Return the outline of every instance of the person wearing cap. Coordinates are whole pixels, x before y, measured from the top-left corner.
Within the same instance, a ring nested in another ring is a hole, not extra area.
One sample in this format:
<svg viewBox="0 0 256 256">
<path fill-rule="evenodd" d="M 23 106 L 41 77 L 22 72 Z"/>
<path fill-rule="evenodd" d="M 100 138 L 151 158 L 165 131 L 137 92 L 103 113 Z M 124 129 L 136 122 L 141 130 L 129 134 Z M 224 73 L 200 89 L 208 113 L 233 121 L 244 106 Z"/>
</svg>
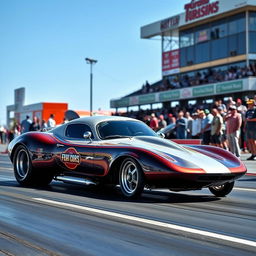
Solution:
<svg viewBox="0 0 256 256">
<path fill-rule="evenodd" d="M 237 112 L 237 107 L 233 105 L 231 105 L 227 114 L 225 117 L 226 125 L 226 131 L 229 148 L 229 149 L 232 153 L 238 157 L 240 157 L 240 149 L 239 142 L 241 123 L 242 125 L 242 119 L 241 114 Z"/>
<path fill-rule="evenodd" d="M 256 110 L 255 103 L 254 99 L 250 99 L 247 101 L 248 109 L 245 115 L 245 131 L 247 147 L 251 153 L 251 156 L 246 160 L 255 160 L 256 156 Z"/>
<path fill-rule="evenodd" d="M 212 108 L 211 112 L 213 116 L 213 119 L 211 125 L 211 145 L 219 147 L 221 147 L 221 138 L 223 131 L 222 132 L 223 124 L 223 119 L 219 112 L 217 108 Z"/>
<path fill-rule="evenodd" d="M 158 129 L 161 129 L 166 127 L 167 126 L 167 122 L 165 120 L 163 115 L 161 114 L 159 117 L 158 125 Z"/>
<path fill-rule="evenodd" d="M 202 144 L 204 145 L 208 145 L 210 144 L 211 132 L 211 125 L 213 118 L 213 116 L 208 109 L 203 110 L 205 111 L 201 110 L 199 113 L 199 117 L 201 120 L 201 133 L 200 131 L 202 138 Z"/>
<path fill-rule="evenodd" d="M 167 121 L 167 125 L 171 124 L 175 124 L 176 123 L 176 119 L 172 113 L 169 113 L 168 116 Z"/>
</svg>

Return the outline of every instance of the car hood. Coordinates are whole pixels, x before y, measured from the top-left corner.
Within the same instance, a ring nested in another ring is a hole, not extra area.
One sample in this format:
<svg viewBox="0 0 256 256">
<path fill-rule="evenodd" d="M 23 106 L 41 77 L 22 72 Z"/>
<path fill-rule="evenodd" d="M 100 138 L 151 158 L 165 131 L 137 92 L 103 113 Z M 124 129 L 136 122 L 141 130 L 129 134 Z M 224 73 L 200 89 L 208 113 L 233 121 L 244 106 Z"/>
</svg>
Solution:
<svg viewBox="0 0 256 256">
<path fill-rule="evenodd" d="M 170 156 L 173 159 L 175 164 L 188 168 L 199 168 L 203 169 L 207 173 L 230 173 L 230 171 L 225 165 L 225 159 L 218 155 L 216 158 L 210 157 L 188 147 L 184 147 L 171 141 L 157 137 L 145 136 L 137 136 L 139 137 L 126 138 L 107 140 L 102 143 L 106 145 L 126 146 L 145 149 L 155 153 L 170 160 Z"/>
</svg>

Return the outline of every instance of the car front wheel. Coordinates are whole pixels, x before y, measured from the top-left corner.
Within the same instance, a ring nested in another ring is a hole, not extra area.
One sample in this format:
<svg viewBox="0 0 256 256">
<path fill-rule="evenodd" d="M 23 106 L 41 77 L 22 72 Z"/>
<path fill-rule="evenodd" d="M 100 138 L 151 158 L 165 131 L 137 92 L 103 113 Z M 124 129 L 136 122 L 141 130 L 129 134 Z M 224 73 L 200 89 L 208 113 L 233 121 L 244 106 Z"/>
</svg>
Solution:
<svg viewBox="0 0 256 256">
<path fill-rule="evenodd" d="M 216 196 L 219 197 L 224 197 L 231 192 L 234 186 L 234 182 L 229 182 L 231 183 L 227 183 L 217 186 L 215 186 L 209 187 L 210 192 Z"/>
<path fill-rule="evenodd" d="M 124 196 L 128 198 L 134 198 L 140 196 L 144 188 L 144 179 L 142 170 L 140 166 L 134 159 L 130 158 L 127 158 L 122 162 L 119 174 L 119 182 L 121 191 Z"/>
<path fill-rule="evenodd" d="M 13 162 L 14 166 L 14 174 L 16 179 L 21 185 L 26 186 L 45 186 L 49 184 L 52 180 L 53 176 L 54 175 L 49 172 L 48 172 L 41 170 L 36 170 L 32 165 L 32 164 L 29 153 L 26 147 L 22 145 L 19 145 L 15 151 Z"/>
</svg>

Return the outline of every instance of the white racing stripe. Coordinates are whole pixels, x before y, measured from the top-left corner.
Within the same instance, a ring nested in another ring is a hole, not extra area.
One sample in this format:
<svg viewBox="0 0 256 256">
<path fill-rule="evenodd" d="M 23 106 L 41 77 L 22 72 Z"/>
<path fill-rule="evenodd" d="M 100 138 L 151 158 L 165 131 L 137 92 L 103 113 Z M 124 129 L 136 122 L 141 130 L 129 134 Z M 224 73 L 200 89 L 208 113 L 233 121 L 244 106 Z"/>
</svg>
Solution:
<svg viewBox="0 0 256 256">
<path fill-rule="evenodd" d="M 244 188 L 236 187 L 233 189 L 238 190 L 251 192 L 256 192 L 256 189 L 250 188 Z"/>
<path fill-rule="evenodd" d="M 69 208 L 82 210 L 88 212 L 114 217 L 126 220 L 135 221 L 141 223 L 169 229 L 174 230 L 185 232 L 212 238 L 226 241 L 240 244 L 253 247 L 256 247 L 256 241 L 247 240 L 235 237 L 219 234 L 217 233 L 200 230 L 201 229 L 190 228 L 183 226 L 168 223 L 141 218 L 113 212 L 92 208 L 91 208 L 84 206 L 76 205 L 57 201 L 40 198 L 31 198 L 34 200 L 52 205 L 68 207 Z"/>
</svg>

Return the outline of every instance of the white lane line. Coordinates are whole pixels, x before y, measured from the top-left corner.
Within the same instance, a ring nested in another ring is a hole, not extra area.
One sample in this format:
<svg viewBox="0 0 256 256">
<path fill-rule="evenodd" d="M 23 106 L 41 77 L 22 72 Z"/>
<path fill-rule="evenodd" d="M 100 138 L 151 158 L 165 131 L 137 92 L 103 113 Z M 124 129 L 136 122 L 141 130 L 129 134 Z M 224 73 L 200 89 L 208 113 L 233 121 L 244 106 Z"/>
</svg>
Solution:
<svg viewBox="0 0 256 256">
<path fill-rule="evenodd" d="M 13 168 L 4 167 L 0 167 L 0 170 L 13 170 Z"/>
<path fill-rule="evenodd" d="M 0 181 L 14 181 L 16 179 L 8 178 L 0 176 Z"/>
<path fill-rule="evenodd" d="M 11 164 L 11 161 L 0 161 L 0 163 L 7 164 Z"/>
<path fill-rule="evenodd" d="M 256 189 L 250 188 L 244 188 L 236 187 L 233 189 L 238 190 L 251 192 L 256 192 Z"/>
<path fill-rule="evenodd" d="M 168 229 L 181 231 L 194 234 L 212 238 L 222 240 L 254 247 L 256 247 L 256 241 L 247 240 L 235 237 L 220 234 L 212 232 L 204 231 L 199 229 L 191 228 L 186 227 L 168 223 L 141 218 L 113 212 L 92 208 L 91 208 L 84 206 L 76 205 L 57 201 L 40 198 L 31 198 L 34 200 L 52 205 L 58 206 L 62 206 L 74 209 L 77 209 L 89 212 L 100 214 L 102 215 L 114 217 L 126 220 L 134 221 L 145 224 L 153 225 L 159 227 L 163 227 Z"/>
</svg>

